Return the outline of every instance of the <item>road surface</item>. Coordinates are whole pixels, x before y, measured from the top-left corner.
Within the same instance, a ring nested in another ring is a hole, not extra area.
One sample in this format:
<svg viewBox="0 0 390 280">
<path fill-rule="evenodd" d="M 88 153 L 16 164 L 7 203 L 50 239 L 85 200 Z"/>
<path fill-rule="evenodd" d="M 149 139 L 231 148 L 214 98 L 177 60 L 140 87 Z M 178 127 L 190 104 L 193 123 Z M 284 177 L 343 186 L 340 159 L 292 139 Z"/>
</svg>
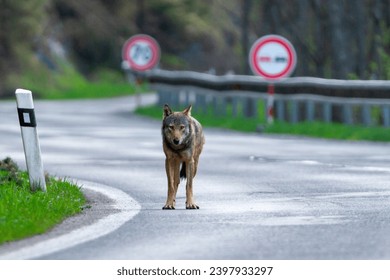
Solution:
<svg viewBox="0 0 390 280">
<path fill-rule="evenodd" d="M 35 101 L 36 114 L 45 170 L 54 175 L 63 176 L 110 186 L 132 197 L 142 207 L 138 213 L 112 232 L 69 248 L 64 248 L 35 258 L 42 259 L 298 259 L 390 259 L 390 145 L 386 143 L 354 142 L 242 133 L 216 129 L 205 129 L 206 144 L 200 159 L 199 170 L 194 185 L 195 199 L 201 210 L 185 210 L 185 191 L 183 182 L 179 189 L 176 211 L 163 211 L 167 191 L 160 128 L 160 122 L 134 115 L 135 99 L 130 97 L 109 100 L 79 101 Z M 24 164 L 23 150 L 14 101 L 0 101 L 0 157 L 12 156 L 23 168 Z M 142 102 L 152 102 L 153 96 L 146 96 Z M 5 250 L 14 250 L 11 243 Z"/>
</svg>

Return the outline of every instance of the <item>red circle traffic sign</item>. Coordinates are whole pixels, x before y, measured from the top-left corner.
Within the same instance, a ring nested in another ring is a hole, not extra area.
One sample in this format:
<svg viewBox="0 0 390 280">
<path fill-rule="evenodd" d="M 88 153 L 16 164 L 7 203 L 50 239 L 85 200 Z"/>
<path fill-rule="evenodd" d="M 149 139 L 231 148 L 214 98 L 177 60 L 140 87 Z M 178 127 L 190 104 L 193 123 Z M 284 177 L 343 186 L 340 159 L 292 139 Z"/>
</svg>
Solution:
<svg viewBox="0 0 390 280">
<path fill-rule="evenodd" d="M 275 80 L 287 77 L 294 71 L 297 59 L 295 50 L 292 44 L 286 39 L 278 35 L 268 35 L 262 37 L 255 42 L 251 48 L 249 58 L 250 67 L 254 73 L 270 80 Z"/>
<path fill-rule="evenodd" d="M 138 34 L 131 37 L 126 41 L 123 47 L 122 52 L 122 59 L 127 62 L 130 68 L 137 71 L 144 71 L 149 70 L 155 67 L 159 63 L 160 57 L 160 49 L 159 45 L 155 39 L 150 36 L 142 34 Z"/>
</svg>

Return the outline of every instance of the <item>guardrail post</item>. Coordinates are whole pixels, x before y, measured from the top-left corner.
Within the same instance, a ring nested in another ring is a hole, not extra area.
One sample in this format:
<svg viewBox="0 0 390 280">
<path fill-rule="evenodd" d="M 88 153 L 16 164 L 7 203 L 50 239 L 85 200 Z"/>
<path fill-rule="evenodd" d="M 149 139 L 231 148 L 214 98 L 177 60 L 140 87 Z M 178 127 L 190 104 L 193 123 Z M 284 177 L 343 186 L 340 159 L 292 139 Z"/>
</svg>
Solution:
<svg viewBox="0 0 390 280">
<path fill-rule="evenodd" d="M 257 100 L 250 97 L 247 97 L 243 99 L 243 104 L 244 104 L 243 108 L 244 112 L 244 116 L 248 118 L 252 118 L 257 116 Z"/>
<path fill-rule="evenodd" d="M 306 117 L 307 121 L 311 122 L 314 121 L 314 102 L 310 100 L 306 101 Z"/>
<path fill-rule="evenodd" d="M 381 108 L 382 110 L 383 126 L 388 127 L 390 127 L 390 110 L 389 106 L 385 105 L 384 104 Z"/>
<path fill-rule="evenodd" d="M 185 107 L 186 101 L 186 91 L 184 90 L 178 90 L 177 93 L 178 103 L 178 107 L 180 107 L 184 105 Z"/>
<path fill-rule="evenodd" d="M 291 100 L 290 105 L 290 117 L 291 123 L 297 123 L 299 118 L 298 115 L 298 102 L 295 100 Z"/>
<path fill-rule="evenodd" d="M 209 106 L 207 102 L 207 96 L 204 94 L 200 95 L 197 96 L 202 98 L 200 99 L 203 107 L 203 113 L 206 114 L 207 114 L 209 110 Z"/>
<path fill-rule="evenodd" d="M 178 91 L 175 87 L 175 90 L 170 94 L 170 98 L 171 100 L 170 104 L 172 104 L 172 107 L 175 108 L 177 109 L 175 110 L 179 110 L 180 104 L 180 91 Z"/>
<path fill-rule="evenodd" d="M 213 102 L 214 106 L 214 114 L 217 116 L 225 116 L 226 114 L 226 101 L 224 97 L 222 96 L 214 96 Z"/>
<path fill-rule="evenodd" d="M 158 93 L 158 98 L 159 96 L 158 101 L 160 107 L 164 106 L 164 104 L 169 104 L 170 102 L 170 93 L 166 91 L 162 90 L 159 90 Z"/>
<path fill-rule="evenodd" d="M 190 105 L 190 91 L 186 90 L 180 92 L 181 96 L 180 100 L 183 100 L 183 102 L 180 102 L 186 107 Z"/>
<path fill-rule="evenodd" d="M 239 113 L 239 98 L 235 96 L 232 99 L 232 116 L 234 117 L 238 117 Z"/>
<path fill-rule="evenodd" d="M 345 124 L 352 125 L 353 123 L 352 111 L 352 107 L 351 104 L 344 104 L 343 107 L 343 121 Z"/>
<path fill-rule="evenodd" d="M 211 97 L 212 107 L 212 113 L 215 115 L 217 115 L 218 109 L 218 101 L 216 96 L 212 95 Z"/>
<path fill-rule="evenodd" d="M 196 93 L 198 92 L 194 90 L 190 90 L 188 93 L 188 105 L 193 104 L 197 103 L 196 102 L 196 96 L 200 93 Z"/>
<path fill-rule="evenodd" d="M 253 98 L 252 107 L 253 105 L 253 116 L 254 118 L 258 118 L 259 116 L 258 108 L 259 104 L 259 99 L 255 98 Z"/>
<path fill-rule="evenodd" d="M 29 175 L 30 188 L 33 192 L 39 189 L 46 192 L 46 185 L 40 148 L 37 130 L 36 125 L 37 127 L 32 96 L 31 91 L 23 89 L 18 89 L 15 91 L 19 121 L 21 129 L 22 139 L 24 148 L 26 164 Z"/>
<path fill-rule="evenodd" d="M 195 94 L 195 102 L 194 106 L 195 105 L 193 110 L 197 113 L 204 112 L 204 107 L 202 99 L 203 95 L 199 94 Z"/>
<path fill-rule="evenodd" d="M 276 112 L 277 118 L 279 121 L 284 121 L 285 119 L 285 108 L 284 104 L 285 104 L 284 100 L 280 100 L 280 99 L 275 101 L 276 108 Z"/>
<path fill-rule="evenodd" d="M 163 99 L 163 95 L 162 91 L 158 90 L 157 92 L 158 98 L 158 102 L 157 102 L 159 106 L 162 106 L 163 103 L 164 105 L 163 101 L 164 103 Z"/>
<path fill-rule="evenodd" d="M 323 112 L 323 121 L 327 123 L 330 123 L 332 120 L 332 104 L 329 102 L 324 102 L 322 106 Z"/>
<path fill-rule="evenodd" d="M 370 126 L 372 122 L 371 119 L 371 109 L 369 105 L 365 104 L 362 107 L 362 114 L 363 124 L 367 126 Z"/>
<path fill-rule="evenodd" d="M 249 98 L 241 98 L 243 112 L 243 116 L 245 117 L 249 117 L 251 116 L 250 105 L 251 102 Z"/>
<path fill-rule="evenodd" d="M 221 116 L 226 116 L 227 114 L 227 101 L 225 96 L 221 96 L 223 97 L 220 97 L 220 112 Z"/>
<path fill-rule="evenodd" d="M 219 96 L 215 96 L 214 103 L 215 101 L 214 105 L 215 107 L 214 112 L 216 116 L 220 116 L 222 115 L 221 111 L 222 113 L 221 104 L 221 97 Z"/>
</svg>

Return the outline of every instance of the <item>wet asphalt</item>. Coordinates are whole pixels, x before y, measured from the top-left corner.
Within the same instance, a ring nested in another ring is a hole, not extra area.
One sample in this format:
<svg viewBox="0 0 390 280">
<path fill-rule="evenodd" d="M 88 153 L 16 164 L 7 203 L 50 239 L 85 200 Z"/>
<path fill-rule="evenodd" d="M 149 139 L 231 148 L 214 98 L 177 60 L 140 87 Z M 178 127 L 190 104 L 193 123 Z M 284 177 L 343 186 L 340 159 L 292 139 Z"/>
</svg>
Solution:
<svg viewBox="0 0 390 280">
<path fill-rule="evenodd" d="M 248 134 L 218 129 L 205 129 L 206 142 L 194 183 L 194 195 L 200 210 L 185 210 L 185 192 L 184 183 L 179 187 L 176 211 L 163 211 L 167 190 L 160 130 L 161 122 L 132 114 L 137 100 L 129 96 L 107 100 L 59 101 L 35 101 L 36 115 L 45 170 L 54 175 L 89 181 L 107 185 L 120 189 L 137 201 L 142 207 L 138 214 L 118 229 L 107 235 L 61 251 L 38 257 L 44 259 L 287 259 L 390 259 L 390 144 L 384 143 L 338 141 L 276 135 Z M 0 101 L 0 158 L 10 156 L 24 168 L 23 149 L 14 101 Z M 97 194 L 90 193 L 92 208 L 105 209 L 100 215 L 110 215 L 109 201 Z M 98 216 L 90 220 L 87 215 L 84 222 L 80 219 L 71 227 L 81 227 L 86 221 L 93 222 Z M 154 102 L 156 96 L 148 95 L 141 100 L 144 104 Z"/>
</svg>

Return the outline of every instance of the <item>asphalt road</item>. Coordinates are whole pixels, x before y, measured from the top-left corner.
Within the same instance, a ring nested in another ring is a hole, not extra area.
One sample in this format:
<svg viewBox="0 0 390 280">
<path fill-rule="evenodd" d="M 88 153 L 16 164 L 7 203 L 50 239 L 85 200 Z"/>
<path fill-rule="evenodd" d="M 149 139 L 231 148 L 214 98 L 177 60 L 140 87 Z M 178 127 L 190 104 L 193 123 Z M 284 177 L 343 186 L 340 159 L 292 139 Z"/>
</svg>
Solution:
<svg viewBox="0 0 390 280">
<path fill-rule="evenodd" d="M 51 174 L 89 181 L 111 186 L 131 196 L 141 207 L 139 213 L 111 233 L 75 246 L 37 257 L 44 259 L 390 259 L 390 145 L 385 143 L 337 141 L 243 133 L 214 129 L 205 129 L 206 143 L 200 161 L 198 173 L 194 183 L 195 199 L 201 210 L 185 210 L 185 196 L 184 183 L 179 188 L 176 211 L 161 211 L 165 202 L 167 189 L 161 140 L 160 122 L 136 116 L 131 113 L 135 106 L 135 100 L 129 97 L 109 100 L 81 101 L 35 101 L 36 114 L 45 169 Z M 24 167 L 23 150 L 14 101 L 0 101 L 0 157 L 10 156 Z M 153 96 L 148 96 L 143 102 L 153 102 Z"/>
</svg>

